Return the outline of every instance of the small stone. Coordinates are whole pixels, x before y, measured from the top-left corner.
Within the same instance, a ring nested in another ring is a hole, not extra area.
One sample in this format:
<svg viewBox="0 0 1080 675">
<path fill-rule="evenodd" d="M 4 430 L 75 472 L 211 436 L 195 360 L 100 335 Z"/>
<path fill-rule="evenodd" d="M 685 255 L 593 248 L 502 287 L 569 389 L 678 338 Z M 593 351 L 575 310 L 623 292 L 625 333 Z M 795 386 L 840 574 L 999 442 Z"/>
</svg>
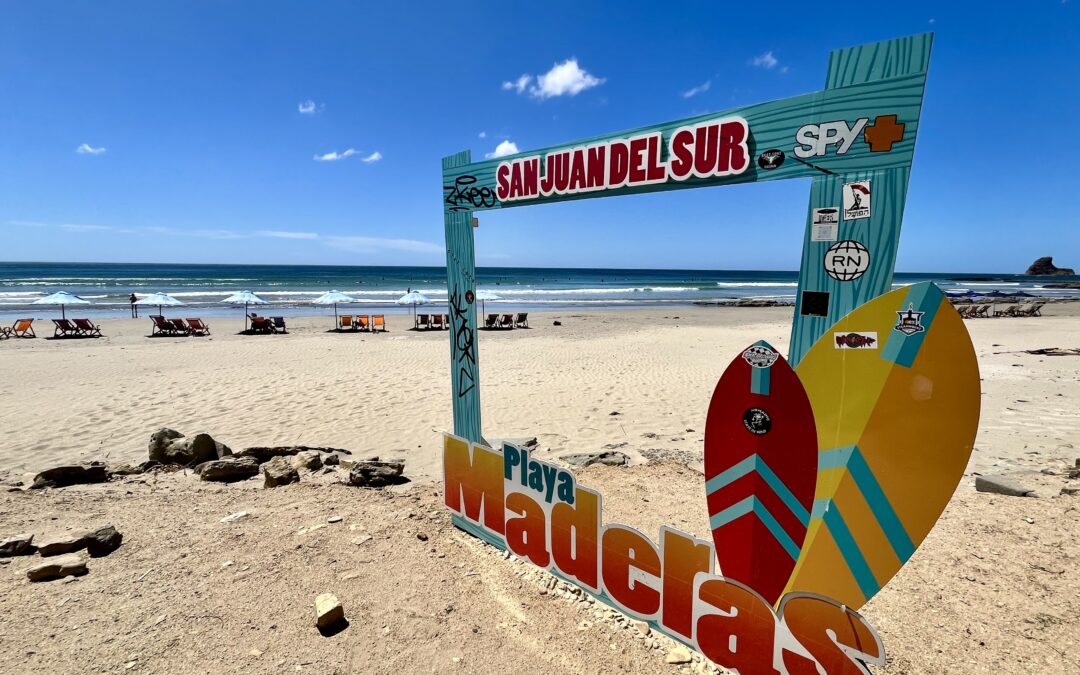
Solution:
<svg viewBox="0 0 1080 675">
<path fill-rule="evenodd" d="M 350 485 L 365 487 L 381 487 L 398 484 L 403 482 L 404 461 L 389 461 L 367 460 L 365 461 L 357 461 L 351 468 L 348 481 Z"/>
<path fill-rule="evenodd" d="M 335 454 L 329 454 L 322 458 L 322 463 L 327 466 L 333 466 L 340 465 L 341 461 L 340 456 Z"/>
<path fill-rule="evenodd" d="M 693 660 L 690 652 L 684 645 L 677 645 L 669 650 L 665 658 L 665 662 L 669 664 L 682 664 L 689 663 Z"/>
<path fill-rule="evenodd" d="M 605 451 L 594 453 L 578 453 L 561 456 L 560 460 L 572 466 L 583 467 L 599 464 L 609 466 L 626 466 L 629 462 L 630 457 L 621 452 L 611 451 Z"/>
<path fill-rule="evenodd" d="M 424 533 L 417 533 L 417 536 L 416 534 L 417 539 L 424 542 L 428 541 L 428 536 Z"/>
<path fill-rule="evenodd" d="M 261 466 L 264 474 L 264 488 L 271 488 L 283 485 L 299 482 L 300 478 L 298 471 L 294 468 L 286 457 L 282 456 L 276 456 Z"/>
<path fill-rule="evenodd" d="M 651 628 L 647 622 L 634 620 L 635 621 L 631 621 L 631 625 L 640 633 L 645 636 L 649 636 L 651 633 Z"/>
<path fill-rule="evenodd" d="M 223 523 L 230 523 L 238 521 L 246 518 L 250 516 L 249 512 L 243 511 L 231 514 L 223 518 L 218 522 Z"/>
<path fill-rule="evenodd" d="M 44 557 L 54 556 L 74 552 L 86 547 L 85 532 L 68 532 L 58 534 L 48 535 L 38 540 L 37 546 L 39 554 Z"/>
<path fill-rule="evenodd" d="M 34 536 L 33 534 L 24 534 L 11 537 L 0 541 L 0 557 L 6 557 L 26 555 L 32 554 L 36 549 L 32 543 Z"/>
<path fill-rule="evenodd" d="M 987 493 L 999 494 L 1007 496 L 1026 497 L 1035 497 L 1034 491 L 1004 476 L 995 475 L 993 476 L 976 476 L 975 487 L 977 491 Z"/>
<path fill-rule="evenodd" d="M 345 619 L 343 608 L 336 596 L 331 593 L 323 593 L 316 598 L 315 602 L 317 619 L 316 624 L 321 629 L 329 629 Z"/>
<path fill-rule="evenodd" d="M 29 568 L 26 572 L 28 579 L 33 582 L 44 581 L 71 576 L 80 575 L 87 573 L 86 560 L 76 554 L 68 554 L 55 557 Z"/>
<path fill-rule="evenodd" d="M 561 321 L 555 320 L 553 322 L 553 326 L 562 326 L 562 325 Z"/>
<path fill-rule="evenodd" d="M 86 544 L 87 551 L 91 557 L 100 557 L 105 556 L 119 548 L 122 542 L 123 538 L 122 534 L 115 529 L 112 525 L 108 525 L 85 533 L 84 537 Z"/>
<path fill-rule="evenodd" d="M 257 657 L 255 658 L 260 657 L 263 653 L 262 651 L 256 648 L 253 648 L 248 652 L 250 656 Z"/>
<path fill-rule="evenodd" d="M 353 544 L 358 546 L 363 544 L 373 539 L 372 535 L 365 535 L 360 537 L 354 538 L 352 541 Z"/>
<path fill-rule="evenodd" d="M 224 562 L 223 562 L 221 566 L 223 568 L 227 568 L 232 566 L 235 564 L 233 560 L 228 560 Z"/>
<path fill-rule="evenodd" d="M 254 458 L 246 457 L 232 458 L 232 457 L 204 462 L 197 467 L 197 471 L 202 481 L 227 482 L 234 482 L 251 478 L 259 473 L 259 464 Z"/>
<path fill-rule="evenodd" d="M 291 458 L 290 462 L 293 468 L 297 470 L 305 469 L 314 471 L 322 467 L 323 463 L 321 453 L 315 450 L 306 450 L 298 453 Z"/>
<path fill-rule="evenodd" d="M 108 481 L 108 475 L 105 464 L 99 462 L 92 462 L 88 464 L 58 466 L 38 473 L 35 477 L 30 489 L 39 489 L 49 487 L 63 487 L 80 484 L 104 483 Z"/>
<path fill-rule="evenodd" d="M 338 515 L 332 515 L 327 520 L 328 523 L 333 524 L 343 522 L 344 518 Z"/>
<path fill-rule="evenodd" d="M 1073 496 L 1080 495 L 1080 488 L 1076 487 L 1062 487 L 1060 493 L 1061 495 L 1066 496 Z"/>
</svg>

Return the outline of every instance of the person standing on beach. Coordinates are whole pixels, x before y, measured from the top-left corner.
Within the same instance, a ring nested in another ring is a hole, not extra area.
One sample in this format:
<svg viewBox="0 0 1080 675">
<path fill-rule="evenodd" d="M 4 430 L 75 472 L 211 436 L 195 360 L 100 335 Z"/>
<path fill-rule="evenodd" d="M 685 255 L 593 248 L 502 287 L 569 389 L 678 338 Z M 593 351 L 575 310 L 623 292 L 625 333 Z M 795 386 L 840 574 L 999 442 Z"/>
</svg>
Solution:
<svg viewBox="0 0 1080 675">
<path fill-rule="evenodd" d="M 135 294 L 131 292 L 129 299 L 131 306 L 131 314 L 132 318 L 138 318 L 138 308 L 136 304 L 137 298 Z"/>
</svg>

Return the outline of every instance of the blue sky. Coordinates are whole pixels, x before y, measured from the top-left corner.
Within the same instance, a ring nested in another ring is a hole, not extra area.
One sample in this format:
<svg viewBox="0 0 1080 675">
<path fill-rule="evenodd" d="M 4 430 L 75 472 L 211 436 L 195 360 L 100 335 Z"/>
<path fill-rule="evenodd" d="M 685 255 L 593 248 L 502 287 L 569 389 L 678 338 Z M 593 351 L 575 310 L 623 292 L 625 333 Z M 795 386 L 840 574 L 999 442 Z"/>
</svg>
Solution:
<svg viewBox="0 0 1080 675">
<path fill-rule="evenodd" d="M 1080 142 L 1080 24 L 1077 3 L 1052 0 L 1017 3 L 721 3 L 537 3 L 171 2 L 0 2 L 0 260 L 440 265 L 444 262 L 439 159 L 464 148 L 480 157 L 508 141 L 521 150 L 822 89 L 828 50 L 930 30 L 936 36 L 897 270 L 1021 272 L 1037 255 L 1054 255 L 1058 264 L 1080 267 L 1080 212 L 1072 201 L 1080 183 L 1070 164 Z M 550 205 L 482 215 L 476 239 L 478 265 L 797 269 L 810 182 L 797 180 Z"/>
</svg>

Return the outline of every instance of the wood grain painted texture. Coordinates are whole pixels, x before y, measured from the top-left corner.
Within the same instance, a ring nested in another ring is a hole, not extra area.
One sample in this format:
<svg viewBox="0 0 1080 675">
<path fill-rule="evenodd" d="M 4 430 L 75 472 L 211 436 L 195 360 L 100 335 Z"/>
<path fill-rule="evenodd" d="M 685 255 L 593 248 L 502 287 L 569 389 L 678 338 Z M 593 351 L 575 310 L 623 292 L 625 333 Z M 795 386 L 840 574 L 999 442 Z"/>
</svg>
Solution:
<svg viewBox="0 0 1080 675">
<path fill-rule="evenodd" d="M 858 171 L 847 169 L 838 175 L 819 174 L 813 180 L 805 227 L 803 251 L 788 360 L 795 367 L 821 335 L 840 319 L 862 304 L 891 290 L 894 269 L 910 173 L 910 157 L 906 166 L 893 166 Z M 887 87 L 916 78 L 925 83 L 932 42 L 932 34 L 925 34 L 833 51 L 830 56 L 826 91 L 852 91 L 872 82 Z M 842 206 L 843 184 L 870 180 L 872 209 L 868 219 L 840 220 L 837 241 L 852 240 L 862 243 L 869 250 L 870 266 L 860 278 L 849 281 L 839 281 L 829 276 L 824 267 L 824 259 L 831 242 L 813 242 L 811 235 L 813 209 Z M 806 290 L 829 293 L 827 316 L 804 315 L 803 294 Z M 917 119 L 921 111 L 922 89 L 920 84 L 914 115 Z M 905 142 L 909 132 L 905 129 Z"/>
<path fill-rule="evenodd" d="M 450 319 L 451 359 L 451 375 L 453 402 L 454 434 L 474 442 L 482 442 L 479 391 L 479 374 L 476 306 L 473 300 L 476 290 L 474 238 L 470 211 L 448 211 L 444 213 L 445 229 L 448 305 Z M 465 151 L 442 159 L 443 174 L 470 163 L 470 151 Z"/>
</svg>

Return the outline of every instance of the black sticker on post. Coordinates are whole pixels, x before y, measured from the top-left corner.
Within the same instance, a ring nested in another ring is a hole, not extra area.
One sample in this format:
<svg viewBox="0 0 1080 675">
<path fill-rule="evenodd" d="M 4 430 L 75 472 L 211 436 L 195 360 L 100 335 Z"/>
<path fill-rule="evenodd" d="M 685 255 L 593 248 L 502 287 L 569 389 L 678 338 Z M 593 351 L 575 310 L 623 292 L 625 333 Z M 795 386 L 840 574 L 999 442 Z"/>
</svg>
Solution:
<svg viewBox="0 0 1080 675">
<path fill-rule="evenodd" d="M 743 417 L 743 422 L 746 429 L 751 433 L 755 435 L 763 435 L 769 432 L 771 428 L 771 418 L 767 412 L 763 409 L 754 407 L 745 411 Z"/>
<path fill-rule="evenodd" d="M 800 306 L 802 316 L 828 316 L 829 302 L 830 296 L 829 292 L 809 291 L 803 291 Z"/>
</svg>

